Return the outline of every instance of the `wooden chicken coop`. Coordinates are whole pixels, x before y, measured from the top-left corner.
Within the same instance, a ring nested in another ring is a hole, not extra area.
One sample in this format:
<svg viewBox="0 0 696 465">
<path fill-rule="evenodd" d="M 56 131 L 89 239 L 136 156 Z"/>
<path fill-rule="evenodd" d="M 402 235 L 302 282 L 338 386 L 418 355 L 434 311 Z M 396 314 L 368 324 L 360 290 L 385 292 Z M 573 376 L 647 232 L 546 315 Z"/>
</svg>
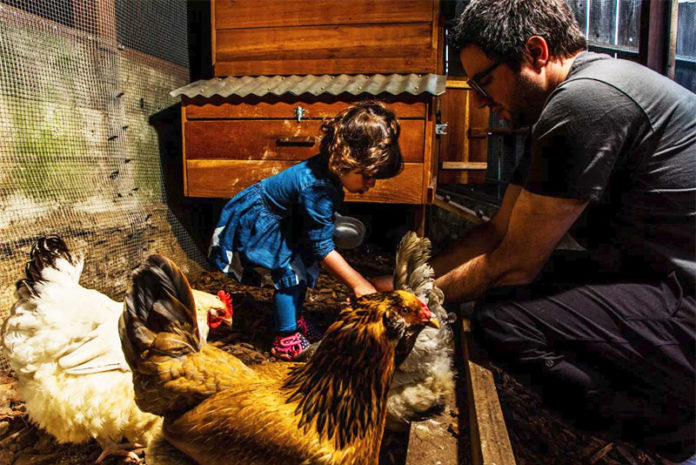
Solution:
<svg viewBox="0 0 696 465">
<path fill-rule="evenodd" d="M 229 198 L 248 186 L 319 152 L 320 123 L 355 102 L 371 99 L 383 101 L 397 114 L 402 128 L 400 144 L 404 158 L 404 169 L 397 177 L 381 181 L 365 195 L 347 194 L 346 201 L 410 204 L 415 206 L 417 231 L 424 233 L 425 207 L 435 199 L 440 159 L 436 127 L 442 112 L 452 115 L 442 160 L 460 162 L 454 169 L 485 170 L 485 151 L 471 164 L 468 152 L 478 144 L 467 144 L 470 111 L 455 115 L 461 103 L 468 109 L 469 99 L 439 100 L 447 85 L 444 69 L 444 36 L 439 0 L 354 0 L 349 2 L 329 0 L 266 0 L 261 9 L 257 0 L 211 0 L 211 36 L 214 79 L 195 82 L 171 93 L 182 98 L 184 194 L 193 197 Z M 450 172 L 443 177 L 445 182 L 473 179 Z M 463 144 L 449 143 L 453 138 L 462 139 Z"/>
<path fill-rule="evenodd" d="M 395 178 L 381 181 L 365 195 L 347 194 L 346 201 L 397 203 L 416 205 L 417 228 L 423 231 L 425 206 L 433 199 L 437 173 L 437 157 L 435 151 L 436 96 L 444 91 L 443 60 L 443 30 L 440 23 L 439 0 L 356 0 L 348 2 L 328 0 L 266 0 L 261 8 L 256 0 L 212 0 L 211 24 L 214 79 L 194 83 L 172 93 L 182 97 L 184 193 L 193 197 L 231 197 L 245 187 L 318 153 L 321 120 L 336 114 L 348 105 L 367 99 L 381 100 L 394 110 L 402 125 L 401 146 L 405 164 L 403 172 Z"/>
</svg>

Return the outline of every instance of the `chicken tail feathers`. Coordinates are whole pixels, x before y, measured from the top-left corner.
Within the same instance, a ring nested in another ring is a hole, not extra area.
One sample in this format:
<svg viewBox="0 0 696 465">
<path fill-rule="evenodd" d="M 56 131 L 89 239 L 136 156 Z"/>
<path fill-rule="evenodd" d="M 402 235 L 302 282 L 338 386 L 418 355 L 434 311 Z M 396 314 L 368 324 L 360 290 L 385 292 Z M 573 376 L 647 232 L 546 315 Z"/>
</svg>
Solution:
<svg viewBox="0 0 696 465">
<path fill-rule="evenodd" d="M 401 340 L 396 349 L 396 357 L 397 367 L 388 397 L 387 410 L 387 428 L 397 431 L 402 430 L 409 422 L 421 419 L 436 411 L 445 404 L 447 396 L 454 384 L 454 373 L 452 369 L 453 343 L 452 330 L 444 323 L 440 329 L 426 328 L 418 334 L 408 336 Z M 394 277 L 394 288 L 411 291 L 427 304 L 432 313 L 443 323 L 449 320 L 447 312 L 443 306 L 444 297 L 442 291 L 434 284 L 434 272 L 428 262 L 431 254 L 431 242 L 426 238 L 421 238 L 409 231 L 402 239 L 397 250 Z"/>
<path fill-rule="evenodd" d="M 252 372 L 233 356 L 205 344 L 198 330 L 195 303 L 191 289 L 185 276 L 171 260 L 158 255 L 152 255 L 147 260 L 143 268 L 133 274 L 131 287 L 125 300 L 124 309 L 119 321 L 119 334 L 125 358 L 133 373 L 133 382 L 136 403 L 141 410 L 159 415 L 179 414 L 191 408 L 226 386 L 236 383 L 242 370 Z"/>
<path fill-rule="evenodd" d="M 430 239 L 418 237 L 415 232 L 409 231 L 401 240 L 398 247 L 396 255 L 396 262 L 394 274 L 394 289 L 401 289 L 410 291 L 423 298 L 427 291 L 432 288 L 433 276 L 433 271 L 427 262 L 430 259 L 431 245 Z"/>
<path fill-rule="evenodd" d="M 172 261 L 159 255 L 153 255 L 148 258 L 144 267 L 133 274 L 132 286 L 126 298 L 124 312 L 119 323 L 119 331 L 125 356 L 132 369 L 137 372 L 139 362 L 146 356 L 157 355 L 176 357 L 199 351 L 202 344 L 197 325 L 194 299 L 188 280 Z"/>
<path fill-rule="evenodd" d="M 43 272 L 48 268 L 52 268 L 60 271 L 68 275 L 71 282 L 78 283 L 82 268 L 82 261 L 80 257 L 71 253 L 63 239 L 56 235 L 40 237 L 32 246 L 30 253 L 30 258 L 25 267 L 25 278 L 16 283 L 17 291 L 27 290 L 32 296 L 38 296 L 38 291 L 35 285 L 45 279 Z"/>
</svg>

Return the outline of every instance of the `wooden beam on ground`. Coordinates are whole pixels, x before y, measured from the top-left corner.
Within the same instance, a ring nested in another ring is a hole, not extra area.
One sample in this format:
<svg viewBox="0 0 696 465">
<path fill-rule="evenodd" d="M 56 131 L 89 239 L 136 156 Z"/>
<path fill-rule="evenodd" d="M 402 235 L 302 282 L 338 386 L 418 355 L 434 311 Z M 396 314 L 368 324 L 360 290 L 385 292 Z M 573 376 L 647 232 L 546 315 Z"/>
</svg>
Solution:
<svg viewBox="0 0 696 465">
<path fill-rule="evenodd" d="M 461 335 L 464 360 L 464 370 L 466 374 L 468 403 L 470 415 L 470 430 L 472 459 L 474 465 L 516 465 L 515 460 L 497 393 L 492 373 L 480 363 L 480 357 L 472 338 L 469 320 L 463 319 Z"/>
</svg>

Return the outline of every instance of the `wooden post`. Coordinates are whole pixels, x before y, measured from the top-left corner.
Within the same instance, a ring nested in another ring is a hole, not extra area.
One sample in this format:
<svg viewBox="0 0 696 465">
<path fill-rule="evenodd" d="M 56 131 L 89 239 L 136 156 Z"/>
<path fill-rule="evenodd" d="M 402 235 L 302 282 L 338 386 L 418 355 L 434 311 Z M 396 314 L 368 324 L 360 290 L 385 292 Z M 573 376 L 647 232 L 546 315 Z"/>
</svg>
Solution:
<svg viewBox="0 0 696 465">
<path fill-rule="evenodd" d="M 472 460 L 474 465 L 512 465 L 516 464 L 497 393 L 492 373 L 480 363 L 480 357 L 472 339 L 469 320 L 463 319 L 461 330 L 461 340 L 464 359 L 464 370 L 466 374 L 468 403 L 470 415 L 470 428 Z"/>
<path fill-rule="evenodd" d="M 641 15 L 640 32 L 639 51 L 640 63 L 661 74 L 665 74 L 667 62 L 668 40 L 668 33 L 669 25 L 667 20 L 668 18 L 669 2 L 662 0 L 643 0 L 641 7 Z"/>
<path fill-rule="evenodd" d="M 677 0 L 671 0 L 671 8 L 669 12 L 670 17 L 669 26 L 667 62 L 667 66 L 666 75 L 671 79 L 675 79 L 676 63 L 677 33 L 678 31 L 678 10 L 679 8 Z"/>
</svg>

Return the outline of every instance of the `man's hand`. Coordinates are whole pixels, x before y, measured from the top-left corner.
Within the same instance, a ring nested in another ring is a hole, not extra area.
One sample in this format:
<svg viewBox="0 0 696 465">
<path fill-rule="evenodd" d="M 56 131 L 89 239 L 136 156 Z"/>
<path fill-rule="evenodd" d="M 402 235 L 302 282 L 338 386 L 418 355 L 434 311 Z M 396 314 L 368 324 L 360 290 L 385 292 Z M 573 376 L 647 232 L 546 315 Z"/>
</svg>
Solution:
<svg viewBox="0 0 696 465">
<path fill-rule="evenodd" d="M 504 235 L 498 244 L 491 250 L 468 260 L 437 278 L 435 284 L 443 291 L 446 301 L 467 301 L 475 299 L 491 287 L 519 285 L 531 282 L 539 272 L 558 242 L 586 207 L 588 202 L 584 200 L 560 198 L 538 195 L 522 189 L 515 200 Z"/>
</svg>

